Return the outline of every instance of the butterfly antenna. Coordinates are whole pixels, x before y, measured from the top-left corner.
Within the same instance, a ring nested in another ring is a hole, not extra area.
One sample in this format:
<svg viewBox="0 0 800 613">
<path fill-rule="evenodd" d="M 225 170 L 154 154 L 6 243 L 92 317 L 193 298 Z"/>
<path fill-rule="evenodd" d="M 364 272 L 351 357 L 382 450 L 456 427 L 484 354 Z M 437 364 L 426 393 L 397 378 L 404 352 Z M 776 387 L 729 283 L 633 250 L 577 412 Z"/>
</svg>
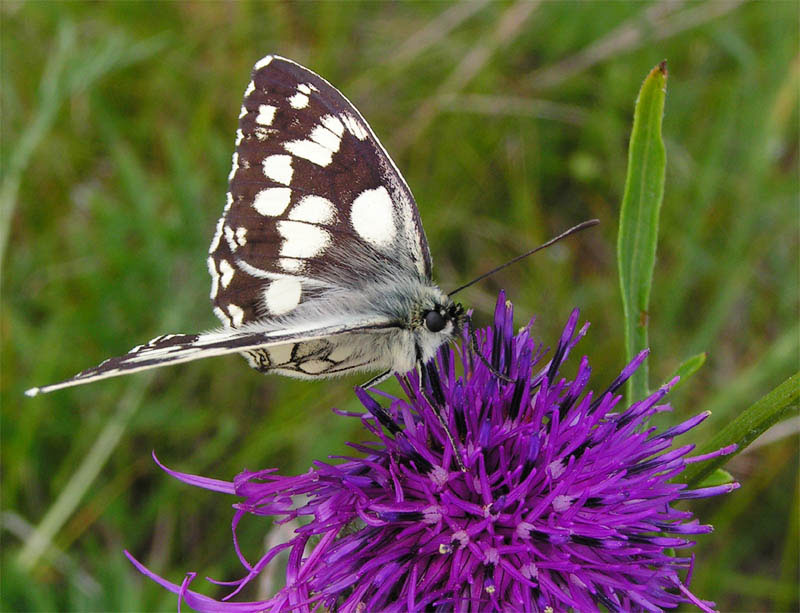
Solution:
<svg viewBox="0 0 800 613">
<path fill-rule="evenodd" d="M 503 264 L 487 272 L 482 274 L 465 284 L 449 292 L 447 296 L 452 296 L 457 293 L 488 277 L 509 266 L 573 234 L 585 229 L 600 224 L 599 219 L 593 219 L 581 223 L 568 229 L 545 243 L 527 252 L 515 257 Z"/>
</svg>

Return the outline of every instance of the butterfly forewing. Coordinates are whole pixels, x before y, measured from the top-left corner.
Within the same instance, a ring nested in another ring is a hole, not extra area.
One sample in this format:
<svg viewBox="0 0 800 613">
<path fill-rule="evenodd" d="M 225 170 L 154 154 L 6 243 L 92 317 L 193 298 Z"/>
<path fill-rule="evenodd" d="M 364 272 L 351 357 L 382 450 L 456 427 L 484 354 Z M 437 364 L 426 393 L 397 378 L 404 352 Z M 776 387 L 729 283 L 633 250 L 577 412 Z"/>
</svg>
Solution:
<svg viewBox="0 0 800 613">
<path fill-rule="evenodd" d="M 208 264 L 212 279 L 211 295 L 217 315 L 226 326 L 238 327 L 245 323 L 270 319 L 291 312 L 296 306 L 333 288 L 356 289 L 367 279 L 396 270 L 415 271 L 421 279 L 430 279 L 431 259 L 414 200 L 407 185 L 366 122 L 345 97 L 321 77 L 289 60 L 270 55 L 256 63 L 241 109 L 227 203 L 211 244 Z"/>
</svg>

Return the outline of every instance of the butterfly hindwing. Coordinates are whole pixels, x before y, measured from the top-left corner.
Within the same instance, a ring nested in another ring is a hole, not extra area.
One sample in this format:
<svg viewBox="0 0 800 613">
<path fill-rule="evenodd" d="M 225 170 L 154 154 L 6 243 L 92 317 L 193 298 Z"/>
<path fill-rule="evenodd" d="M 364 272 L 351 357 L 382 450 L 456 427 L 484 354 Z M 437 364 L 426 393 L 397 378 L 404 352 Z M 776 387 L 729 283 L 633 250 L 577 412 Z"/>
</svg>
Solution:
<svg viewBox="0 0 800 613">
<path fill-rule="evenodd" d="M 385 367 L 374 347 L 381 344 L 381 337 L 397 330 L 394 323 L 382 318 L 376 318 L 369 320 L 357 320 L 305 330 L 290 330 L 226 329 L 198 334 L 172 334 L 160 336 L 143 345 L 136 346 L 124 355 L 108 359 L 97 366 L 83 371 L 71 378 L 55 384 L 29 389 L 25 394 L 32 396 L 99 380 L 203 358 L 234 353 L 244 353 L 256 368 L 258 363 L 267 371 L 303 377 L 331 376 L 368 367 Z"/>
<path fill-rule="evenodd" d="M 227 203 L 210 248 L 208 263 L 212 279 L 211 295 L 217 315 L 225 325 L 237 327 L 246 323 L 278 317 L 329 288 L 353 288 L 363 283 L 365 276 L 389 276 L 396 270 L 414 273 L 423 279 L 430 279 L 431 259 L 415 202 L 407 185 L 365 120 L 350 102 L 323 78 L 295 63 L 277 56 L 268 56 L 256 63 L 241 109 Z"/>
</svg>

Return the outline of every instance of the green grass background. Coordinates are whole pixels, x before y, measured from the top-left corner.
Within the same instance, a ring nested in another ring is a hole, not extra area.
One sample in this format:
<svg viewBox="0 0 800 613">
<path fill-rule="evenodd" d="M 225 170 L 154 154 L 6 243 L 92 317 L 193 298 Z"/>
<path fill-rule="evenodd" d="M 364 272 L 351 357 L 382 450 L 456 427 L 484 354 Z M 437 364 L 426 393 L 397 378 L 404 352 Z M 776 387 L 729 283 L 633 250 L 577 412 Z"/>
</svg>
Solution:
<svg viewBox="0 0 800 613">
<path fill-rule="evenodd" d="M 506 288 L 522 322 L 535 313 L 537 335 L 552 346 L 573 305 L 593 324 L 577 353 L 591 356 L 594 386 L 603 387 L 624 364 L 624 338 L 614 250 L 634 98 L 649 69 L 666 57 L 670 70 L 664 127 L 668 164 L 650 316 L 650 384 L 658 385 L 692 354 L 708 351 L 706 365 L 673 395 L 674 422 L 707 408 L 715 412 L 693 440 L 703 440 L 796 370 L 798 362 L 798 5 L 794 2 L 614 3 L 481 3 L 460 6 L 440 3 L 2 3 L 2 172 L 0 232 L 2 239 L 2 536 L 2 610 L 175 610 L 175 597 L 137 574 L 120 553 L 125 547 L 173 582 L 189 570 L 224 580 L 242 575 L 230 541 L 231 498 L 190 488 L 167 477 L 149 459 L 151 449 L 172 468 L 228 480 L 245 467 L 305 471 L 313 459 L 344 452 L 344 441 L 361 437 L 356 421 L 333 416 L 329 408 L 358 409 L 350 389 L 360 378 L 311 383 L 260 376 L 236 356 L 210 360 L 30 399 L 21 396 L 27 387 L 59 380 L 161 333 L 199 331 L 217 325 L 210 310 L 205 256 L 224 198 L 240 101 L 252 64 L 267 52 L 280 53 L 312 68 L 343 90 L 372 124 L 416 193 L 442 287 L 453 287 L 581 220 L 598 216 L 603 224 L 469 290 L 463 297 L 487 323 L 498 288 Z M 691 503 L 701 520 L 715 524 L 715 534 L 700 537 L 692 589 L 725 611 L 798 610 L 798 443 L 796 419 L 781 424 L 727 467 L 744 487 L 725 498 Z M 43 553 L 19 562 L 23 547 L 43 518 L 56 516 L 63 509 Z M 270 523 L 250 518 L 239 529 L 246 553 L 257 558 Z M 216 596 L 223 594 L 199 578 L 194 587 Z M 75 480 L 83 482 L 74 495 L 59 498 Z"/>
</svg>

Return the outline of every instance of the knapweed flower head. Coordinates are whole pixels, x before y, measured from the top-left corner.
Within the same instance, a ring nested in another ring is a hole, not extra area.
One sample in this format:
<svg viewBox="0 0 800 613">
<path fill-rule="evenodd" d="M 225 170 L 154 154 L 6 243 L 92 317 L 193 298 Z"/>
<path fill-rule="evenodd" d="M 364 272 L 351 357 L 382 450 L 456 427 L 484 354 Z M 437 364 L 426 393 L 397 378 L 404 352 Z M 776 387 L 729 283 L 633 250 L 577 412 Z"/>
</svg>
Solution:
<svg viewBox="0 0 800 613">
<path fill-rule="evenodd" d="M 590 366 L 583 356 L 571 381 L 558 374 L 563 363 L 589 326 L 577 330 L 578 312 L 573 312 L 551 356 L 531 338 L 530 325 L 513 334 L 512 308 L 500 294 L 492 327 L 478 331 L 476 348 L 465 334 L 458 370 L 454 350 L 443 348 L 422 379 L 413 373 L 399 378 L 405 397 L 355 390 L 368 413 L 354 414 L 377 441 L 350 445 L 358 454 L 335 463 L 317 462 L 307 474 L 281 477 L 272 470 L 242 473 L 231 483 L 167 471 L 185 482 L 242 497 L 235 506 L 234 529 L 244 515 L 275 516 L 279 523 L 299 520 L 293 538 L 272 548 L 256 563 L 248 562 L 234 542 L 247 574 L 235 584 L 230 598 L 261 573 L 283 551 L 289 551 L 284 586 L 271 599 L 254 602 L 216 601 L 188 589 L 192 574 L 179 586 L 160 578 L 131 558 L 140 570 L 178 595 L 198 611 L 527 611 L 661 611 L 689 601 L 705 612 L 714 604 L 697 599 L 688 589 L 694 557 L 677 554 L 693 546 L 692 536 L 712 530 L 673 505 L 681 500 L 717 495 L 737 488 L 737 483 L 693 490 L 673 480 L 688 463 L 731 452 L 730 447 L 706 456 L 689 458 L 692 446 L 673 447 L 673 439 L 706 419 L 706 412 L 661 432 L 646 424 L 651 415 L 670 408 L 661 402 L 673 382 L 631 406 L 621 406 L 617 391 L 646 356 L 643 352 L 602 392 L 589 391 Z M 452 434 L 456 450 L 441 421 Z"/>
</svg>

